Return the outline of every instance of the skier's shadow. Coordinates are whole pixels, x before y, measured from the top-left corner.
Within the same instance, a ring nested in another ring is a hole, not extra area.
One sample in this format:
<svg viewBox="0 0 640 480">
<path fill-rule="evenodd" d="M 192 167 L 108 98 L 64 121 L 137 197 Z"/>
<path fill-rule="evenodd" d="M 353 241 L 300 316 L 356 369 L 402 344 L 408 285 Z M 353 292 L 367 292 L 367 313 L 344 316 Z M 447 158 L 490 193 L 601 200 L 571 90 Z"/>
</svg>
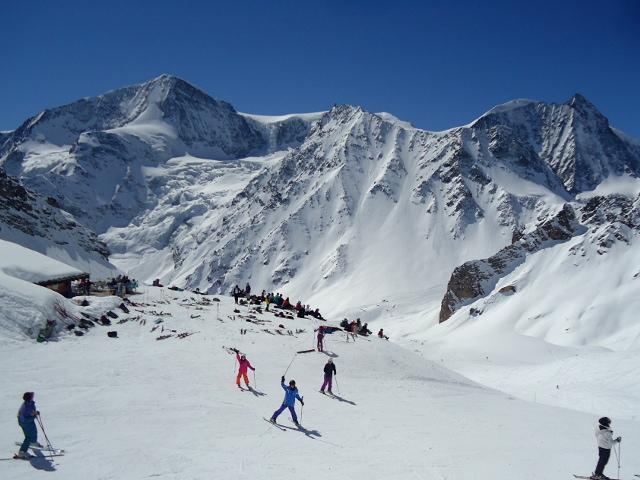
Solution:
<svg viewBox="0 0 640 480">
<path fill-rule="evenodd" d="M 252 387 L 249 387 L 248 389 L 254 396 L 259 397 L 266 396 L 267 394 L 263 392 L 259 391 L 258 391 Z"/>
<path fill-rule="evenodd" d="M 330 396 L 335 399 L 341 402 L 347 403 L 351 405 L 357 405 L 355 402 L 348 400 L 338 395 L 332 394 Z"/>
<path fill-rule="evenodd" d="M 35 469 L 38 470 L 51 472 L 56 470 L 54 464 L 51 459 L 46 457 L 42 455 L 38 455 L 33 457 L 30 461 L 31 466 Z"/>
<path fill-rule="evenodd" d="M 320 432 L 316 430 L 310 430 L 303 427 L 302 426 L 297 428 L 293 427 L 290 427 L 286 425 L 282 425 L 283 428 L 286 428 L 290 430 L 297 431 L 303 433 L 308 437 L 312 439 L 316 439 L 322 436 Z"/>
</svg>

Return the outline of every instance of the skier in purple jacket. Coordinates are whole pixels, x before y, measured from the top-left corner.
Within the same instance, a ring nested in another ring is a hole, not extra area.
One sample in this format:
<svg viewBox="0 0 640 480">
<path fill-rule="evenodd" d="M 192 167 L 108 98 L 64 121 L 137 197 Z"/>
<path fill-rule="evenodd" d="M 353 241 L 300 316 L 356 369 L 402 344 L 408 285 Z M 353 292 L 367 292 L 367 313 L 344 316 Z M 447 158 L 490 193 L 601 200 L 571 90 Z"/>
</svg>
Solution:
<svg viewBox="0 0 640 480">
<path fill-rule="evenodd" d="M 16 457 L 26 459 L 30 458 L 30 454 L 26 451 L 32 446 L 41 447 L 43 446 L 37 442 L 37 428 L 35 424 L 35 419 L 39 414 L 34 401 L 34 392 L 25 392 L 23 395 L 23 403 L 18 412 L 18 422 L 23 431 L 25 438 Z"/>
</svg>

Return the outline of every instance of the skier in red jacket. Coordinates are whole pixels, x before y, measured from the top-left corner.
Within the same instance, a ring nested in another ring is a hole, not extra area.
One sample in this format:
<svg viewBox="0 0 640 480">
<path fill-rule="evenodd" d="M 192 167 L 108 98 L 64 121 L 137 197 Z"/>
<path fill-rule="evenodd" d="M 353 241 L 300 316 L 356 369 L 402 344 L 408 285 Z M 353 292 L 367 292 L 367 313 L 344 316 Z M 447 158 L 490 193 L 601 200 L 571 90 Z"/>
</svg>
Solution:
<svg viewBox="0 0 640 480">
<path fill-rule="evenodd" d="M 236 358 L 239 363 L 239 369 L 236 380 L 236 383 L 239 388 L 241 388 L 241 379 L 243 376 L 245 384 L 249 388 L 249 382 L 247 374 L 247 369 L 249 368 L 255 372 L 255 369 L 246 358 L 244 354 L 240 355 L 239 353 L 236 353 Z"/>
</svg>

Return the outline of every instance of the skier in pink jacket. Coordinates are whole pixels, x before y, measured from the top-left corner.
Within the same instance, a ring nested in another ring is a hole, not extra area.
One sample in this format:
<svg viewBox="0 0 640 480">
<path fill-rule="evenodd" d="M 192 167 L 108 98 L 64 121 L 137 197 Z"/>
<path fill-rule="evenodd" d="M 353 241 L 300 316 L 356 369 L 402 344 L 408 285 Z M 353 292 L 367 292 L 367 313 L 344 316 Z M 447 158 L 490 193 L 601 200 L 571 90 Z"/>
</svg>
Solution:
<svg viewBox="0 0 640 480">
<path fill-rule="evenodd" d="M 246 358 L 244 354 L 240 355 L 237 351 L 236 354 L 236 358 L 239 363 L 239 369 L 236 380 L 236 383 L 239 388 L 241 388 L 241 378 L 244 378 L 244 381 L 247 387 L 249 387 L 249 382 L 247 374 L 247 369 L 249 368 L 255 372 L 255 369 Z"/>
</svg>

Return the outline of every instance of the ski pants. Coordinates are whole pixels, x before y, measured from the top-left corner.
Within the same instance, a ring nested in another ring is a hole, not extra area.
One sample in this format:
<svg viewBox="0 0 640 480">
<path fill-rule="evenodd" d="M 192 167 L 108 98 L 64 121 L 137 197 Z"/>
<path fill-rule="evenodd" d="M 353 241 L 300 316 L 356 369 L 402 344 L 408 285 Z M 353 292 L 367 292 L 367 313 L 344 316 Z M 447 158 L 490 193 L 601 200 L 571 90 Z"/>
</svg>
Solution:
<svg viewBox="0 0 640 480">
<path fill-rule="evenodd" d="M 331 392 L 332 390 L 332 375 L 330 374 L 325 374 L 324 379 L 324 381 L 322 385 L 321 389 L 324 393 L 325 387 L 329 386 L 328 387 L 328 391 Z"/>
<path fill-rule="evenodd" d="M 25 438 L 20 448 L 20 452 L 26 452 L 32 442 L 37 442 L 37 429 L 36 425 L 34 421 L 29 421 L 25 422 L 18 422 L 23 431 Z"/>
<path fill-rule="evenodd" d="M 602 475 L 605 467 L 609 461 L 611 450 L 599 447 L 598 449 L 599 453 L 599 457 L 597 465 L 594 474 L 597 475 Z"/>
<path fill-rule="evenodd" d="M 323 337 L 318 337 L 317 342 L 317 350 L 320 352 L 324 351 L 323 350 Z"/>
<path fill-rule="evenodd" d="M 248 377 L 246 372 L 243 373 L 239 372 L 236 379 L 236 383 L 239 387 L 241 383 L 241 378 L 244 378 L 244 383 L 245 381 L 246 386 L 249 386 L 249 382 Z"/>
<path fill-rule="evenodd" d="M 291 414 L 292 420 L 293 418 L 294 423 L 298 423 L 298 421 L 294 406 L 287 406 L 287 405 L 283 403 L 279 409 L 275 411 L 271 418 L 275 420 L 286 408 L 288 408 Z"/>
</svg>

